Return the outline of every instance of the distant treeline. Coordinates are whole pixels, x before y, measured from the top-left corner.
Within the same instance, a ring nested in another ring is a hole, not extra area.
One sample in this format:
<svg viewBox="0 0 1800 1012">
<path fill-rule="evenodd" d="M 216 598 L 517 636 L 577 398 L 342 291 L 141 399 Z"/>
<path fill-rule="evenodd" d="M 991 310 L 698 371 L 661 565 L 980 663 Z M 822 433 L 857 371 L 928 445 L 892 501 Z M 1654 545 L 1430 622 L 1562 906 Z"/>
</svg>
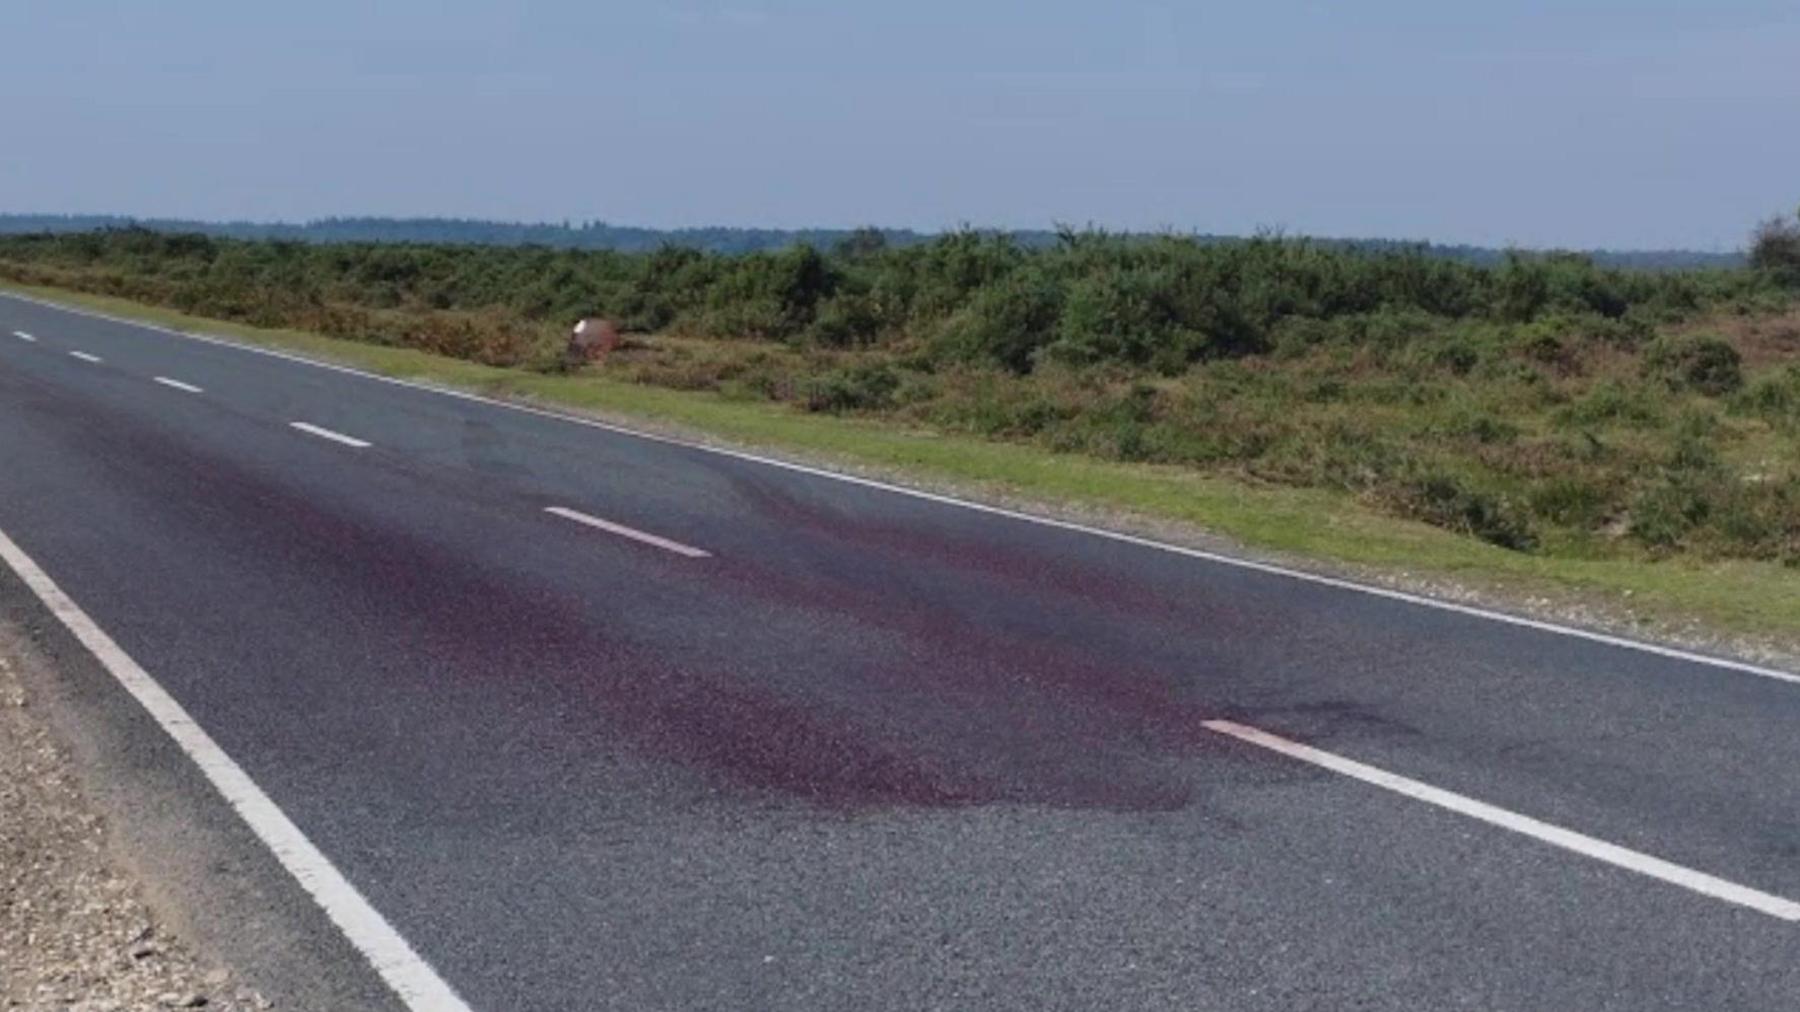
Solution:
<svg viewBox="0 0 1800 1012">
<path fill-rule="evenodd" d="M 524 246 L 645 253 L 671 246 L 727 255 L 778 250 L 801 244 L 827 250 L 877 232 L 887 246 L 909 246 L 934 240 L 940 234 L 904 229 L 784 229 L 709 227 L 657 229 L 597 222 L 530 223 L 451 218 L 334 217 L 299 223 L 140 218 L 110 215 L 0 214 L 0 234 L 61 233 L 137 228 L 172 234 L 201 234 L 223 238 L 334 243 L 345 242 Z M 1744 264 L 1744 254 L 1678 250 L 1589 250 L 1580 252 L 1601 266 L 1645 270 L 1739 267 Z M 1371 251 L 1405 250 L 1482 266 L 1502 265 L 1510 251 L 1498 248 L 1389 239 L 1314 239 L 1323 246 Z M 1068 230 L 1016 230 L 1006 234 L 1015 243 L 1026 248 L 1053 247 Z M 1183 232 L 1182 238 L 1201 243 L 1241 242 L 1243 237 Z M 1137 237 L 1148 241 L 1158 236 L 1146 233 Z"/>
</svg>

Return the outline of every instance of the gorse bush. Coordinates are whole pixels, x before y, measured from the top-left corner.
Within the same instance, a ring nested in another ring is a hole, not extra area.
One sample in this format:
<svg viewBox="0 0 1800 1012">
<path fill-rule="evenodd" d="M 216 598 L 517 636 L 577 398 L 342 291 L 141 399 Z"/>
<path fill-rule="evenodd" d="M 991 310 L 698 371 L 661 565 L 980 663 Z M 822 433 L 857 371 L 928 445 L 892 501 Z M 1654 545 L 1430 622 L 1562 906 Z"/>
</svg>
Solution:
<svg viewBox="0 0 1800 1012">
<path fill-rule="evenodd" d="M 1800 431 L 1800 365 L 1790 365 L 1783 370 L 1763 377 L 1744 391 L 1734 402 L 1734 408 L 1740 412 L 1762 418 L 1785 432 Z"/>
<path fill-rule="evenodd" d="M 1517 551 L 1679 553 L 1800 562 L 1800 346 L 1778 336 L 1744 344 L 1744 320 L 1790 311 L 1800 284 L 1786 271 L 1795 225 L 1760 232 L 1752 269 L 1655 272 L 1603 269 L 1581 256 L 1515 254 L 1488 268 L 1389 246 L 1367 252 L 1278 237 L 1219 243 L 1064 231 L 1053 246 L 1028 248 L 1003 235 L 966 231 L 894 247 L 878 232 L 855 233 L 835 246 L 721 256 L 673 246 L 642 254 L 507 247 L 249 242 L 139 231 L 0 237 L 0 276 L 174 307 L 195 314 L 419 349 L 495 365 L 558 369 L 567 326 L 579 316 L 601 315 L 642 336 L 607 360 L 607 372 L 636 382 L 1037 444 L 1060 451 L 1205 469 L 1258 481 L 1337 490 L 1369 504 Z"/>
<path fill-rule="evenodd" d="M 836 271 L 816 250 L 802 246 L 778 253 L 757 253 L 719 263 L 702 296 L 704 308 L 694 320 L 696 330 L 706 336 L 782 339 L 802 334 L 814 321 L 819 303 L 834 292 L 839 280 Z"/>
<path fill-rule="evenodd" d="M 895 370 L 885 364 L 875 363 L 832 371 L 812 378 L 805 383 L 804 405 L 809 411 L 835 413 L 878 410 L 892 406 L 894 396 L 901 386 L 901 378 Z"/>
<path fill-rule="evenodd" d="M 1717 396 L 1732 392 L 1742 385 L 1741 357 L 1734 347 L 1722 338 L 1714 335 L 1673 335 L 1658 338 L 1647 348 L 1644 358 L 1645 374 L 1658 377 L 1673 387 L 1692 389 L 1711 396 Z"/>
<path fill-rule="evenodd" d="M 1023 272 L 1000 279 L 974 293 L 966 305 L 943 322 L 933 348 L 943 357 L 962 362 L 991 362 L 1019 374 L 1032 370 L 1038 352 L 1051 337 L 1062 313 L 1063 292 L 1047 278 Z"/>
<path fill-rule="evenodd" d="M 1536 547 L 1538 540 L 1529 519 L 1518 506 L 1502 496 L 1475 488 L 1465 479 L 1446 471 L 1428 470 L 1410 477 L 1398 487 L 1397 492 L 1407 512 L 1437 525 L 1469 534 L 1504 548 L 1523 551 Z"/>
<path fill-rule="evenodd" d="M 1776 218 L 1763 223 L 1753 235 L 1749 262 L 1753 268 L 1766 272 L 1782 283 L 1791 286 L 1800 286 L 1800 211 L 1792 219 Z"/>
</svg>

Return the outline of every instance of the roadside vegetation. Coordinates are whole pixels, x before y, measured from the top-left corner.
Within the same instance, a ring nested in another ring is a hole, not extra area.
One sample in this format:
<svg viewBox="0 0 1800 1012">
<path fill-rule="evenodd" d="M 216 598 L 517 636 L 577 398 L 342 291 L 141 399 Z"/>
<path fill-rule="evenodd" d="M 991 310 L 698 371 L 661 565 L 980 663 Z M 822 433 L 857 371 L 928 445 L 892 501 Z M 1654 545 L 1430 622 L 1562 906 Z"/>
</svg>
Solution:
<svg viewBox="0 0 1800 1012">
<path fill-rule="evenodd" d="M 776 251 L 803 243 L 827 250 L 853 239 L 877 234 L 885 245 L 904 246 L 934 241 L 936 234 L 901 228 L 867 229 L 822 228 L 792 229 L 703 226 L 665 229 L 613 224 L 596 220 L 554 223 L 445 218 L 331 217 L 301 222 L 214 221 L 93 214 L 25 214 L 0 212 L 0 234 L 74 233 L 139 227 L 167 234 L 197 234 L 229 239 L 291 241 L 314 243 L 388 243 L 540 247 L 649 253 L 671 244 L 723 255 Z M 1602 266 L 1657 269 L 1742 267 L 1746 259 L 1745 251 L 1643 250 L 1594 249 L 1584 252 Z M 1376 250 L 1415 249 L 1435 257 L 1491 266 L 1503 261 L 1506 250 L 1470 245 L 1408 242 L 1404 240 L 1339 238 L 1320 241 L 1329 246 Z M 1061 238 L 1059 230 L 1025 229 L 1007 233 L 1015 243 L 1030 249 L 1055 245 Z M 1187 237 L 1201 243 L 1232 242 L 1236 237 L 1188 232 Z"/>
<path fill-rule="evenodd" d="M 418 350 L 551 376 L 565 369 L 561 347 L 569 323 L 581 315 L 608 316 L 634 337 L 597 370 L 613 381 L 783 406 L 795 414 L 843 415 L 1116 462 L 1155 464 L 1249 485 L 1348 495 L 1380 512 L 1424 522 L 1526 556 L 1592 560 L 1653 557 L 1800 562 L 1800 222 L 1782 220 L 1757 231 L 1747 268 L 1653 272 L 1604 269 L 1577 255 L 1512 255 L 1490 268 L 1391 247 L 1362 251 L 1273 236 L 1228 243 L 1068 232 L 1046 248 L 974 231 L 894 248 L 875 230 L 852 235 L 833 248 L 721 255 L 671 247 L 645 254 L 504 247 L 244 241 L 133 230 L 0 238 L 0 278 L 122 298 L 201 316 Z"/>
</svg>

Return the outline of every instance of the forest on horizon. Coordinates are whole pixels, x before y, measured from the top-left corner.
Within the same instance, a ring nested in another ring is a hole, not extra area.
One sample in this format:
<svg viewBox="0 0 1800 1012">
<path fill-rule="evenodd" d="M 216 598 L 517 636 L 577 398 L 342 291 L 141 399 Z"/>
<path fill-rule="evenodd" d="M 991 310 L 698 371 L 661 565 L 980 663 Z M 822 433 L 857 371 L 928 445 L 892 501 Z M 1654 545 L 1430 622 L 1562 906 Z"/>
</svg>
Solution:
<svg viewBox="0 0 1800 1012">
<path fill-rule="evenodd" d="M 333 243 L 349 242 L 521 246 L 642 253 L 670 246 L 726 255 L 770 251 L 801 245 L 827 250 L 849 242 L 865 241 L 878 232 L 883 245 L 901 247 L 933 241 L 942 233 L 876 227 L 791 229 L 717 226 L 664 229 L 613 224 L 599 221 L 548 223 L 512 222 L 464 218 L 332 217 L 301 222 L 208 221 L 191 219 L 143 218 L 121 215 L 0 213 L 0 235 L 79 232 L 136 228 L 171 234 L 201 234 L 222 238 Z M 1742 251 L 1575 249 L 1600 267 L 1651 270 L 1740 267 L 1746 262 Z M 1481 266 L 1499 266 L 1511 251 L 1505 248 L 1388 238 L 1316 238 L 1321 245 L 1377 252 L 1404 250 Z M 1068 228 L 1014 230 L 1006 234 L 1024 248 L 1052 247 Z M 1177 232 L 1182 238 L 1205 243 L 1238 242 L 1251 237 Z"/>
</svg>

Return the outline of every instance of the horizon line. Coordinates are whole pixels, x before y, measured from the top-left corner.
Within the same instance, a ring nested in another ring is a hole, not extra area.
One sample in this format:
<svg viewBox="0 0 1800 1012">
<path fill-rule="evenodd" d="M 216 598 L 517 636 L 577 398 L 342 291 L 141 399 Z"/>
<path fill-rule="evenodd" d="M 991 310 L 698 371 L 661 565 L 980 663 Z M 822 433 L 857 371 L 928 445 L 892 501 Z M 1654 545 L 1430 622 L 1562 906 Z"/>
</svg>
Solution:
<svg viewBox="0 0 1800 1012">
<path fill-rule="evenodd" d="M 1745 255 L 1744 245 L 1725 249 L 1690 246 L 1631 247 L 1607 246 L 1535 245 L 1513 242 L 1490 244 L 1463 240 L 1449 241 L 1412 237 L 1373 235 L 1351 236 L 1318 234 L 1266 225 L 1249 232 L 1214 232 L 1170 226 L 1138 229 L 1110 227 L 1090 220 L 1078 226 L 1061 221 L 1039 226 L 985 226 L 966 222 L 938 228 L 878 224 L 797 226 L 724 224 L 664 226 L 616 222 L 604 218 L 514 219 L 446 214 L 409 214 L 349 213 L 293 219 L 275 218 L 208 218 L 114 212 L 0 211 L 0 222 L 18 219 L 108 220 L 143 226 L 169 225 L 219 228 L 306 229 L 341 222 L 465 224 L 572 232 L 600 228 L 656 234 L 676 234 L 715 231 L 801 235 L 811 233 L 854 233 L 866 229 L 930 239 L 965 231 L 1005 235 L 1053 234 L 1066 230 L 1131 237 L 1166 236 L 1240 241 L 1264 236 L 1348 244 L 1365 242 L 1502 252 L 1513 251 L 1627 254 L 1680 254 L 1722 258 Z"/>
</svg>

